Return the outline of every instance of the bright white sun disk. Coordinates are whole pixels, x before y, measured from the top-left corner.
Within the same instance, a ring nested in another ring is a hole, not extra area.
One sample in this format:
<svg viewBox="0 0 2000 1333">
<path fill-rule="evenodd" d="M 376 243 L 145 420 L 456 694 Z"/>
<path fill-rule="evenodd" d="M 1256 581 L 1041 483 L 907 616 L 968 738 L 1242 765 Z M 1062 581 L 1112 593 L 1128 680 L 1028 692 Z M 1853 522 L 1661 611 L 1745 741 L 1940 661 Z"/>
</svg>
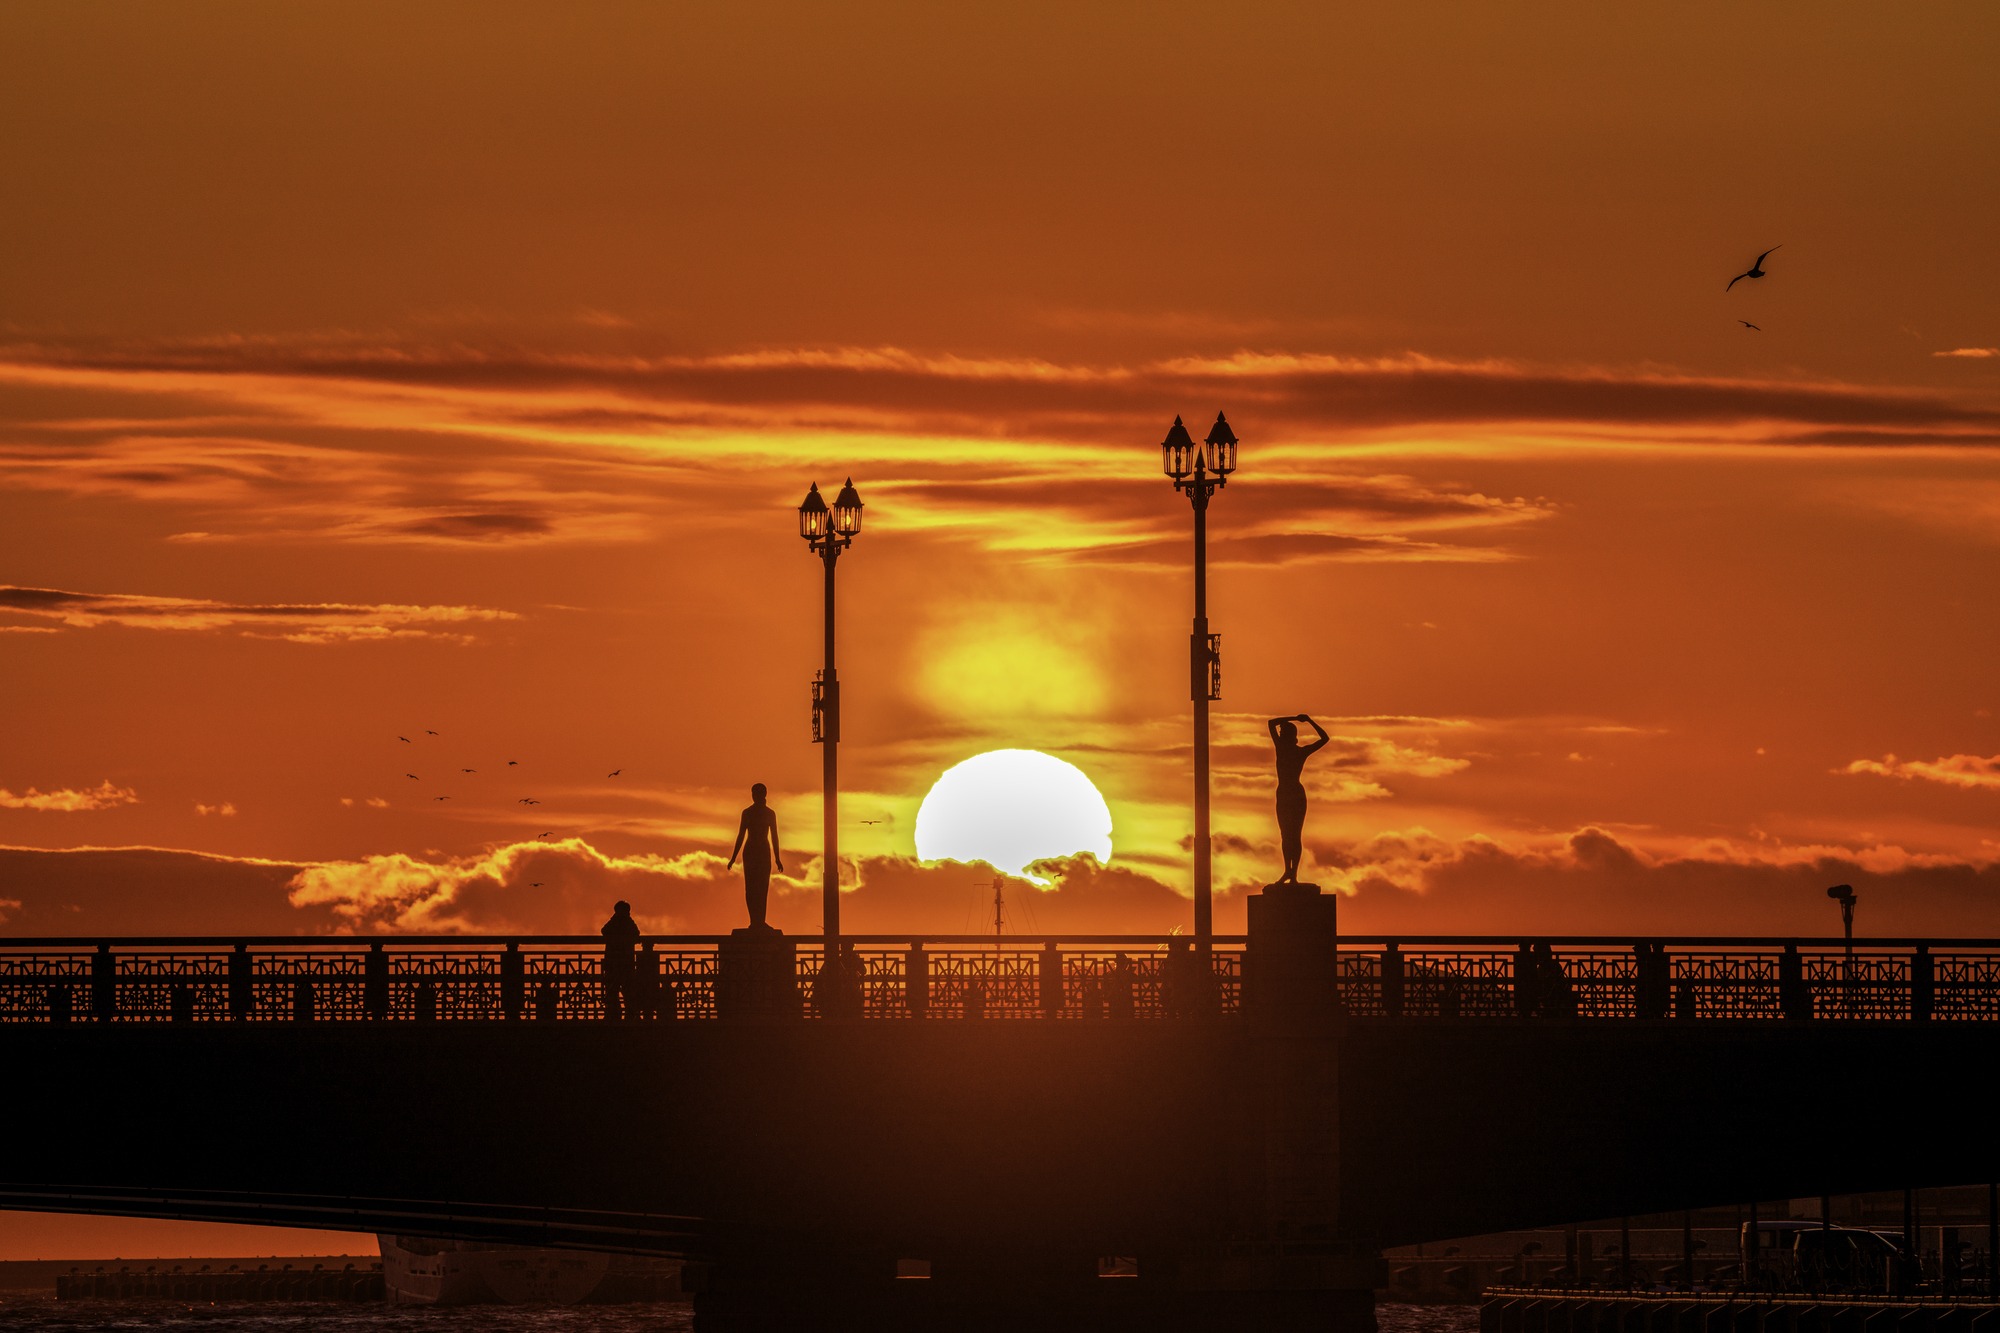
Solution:
<svg viewBox="0 0 2000 1333">
<path fill-rule="evenodd" d="M 1111 855 L 1111 816 L 1104 799 L 1080 768 L 1036 750 L 1006 749 L 983 753 L 949 768 L 932 787 L 918 811 L 915 832 L 916 851 L 921 860 L 984 861 L 1009 874 L 1020 876 L 1035 861 L 1089 852 L 1107 864 Z"/>
</svg>

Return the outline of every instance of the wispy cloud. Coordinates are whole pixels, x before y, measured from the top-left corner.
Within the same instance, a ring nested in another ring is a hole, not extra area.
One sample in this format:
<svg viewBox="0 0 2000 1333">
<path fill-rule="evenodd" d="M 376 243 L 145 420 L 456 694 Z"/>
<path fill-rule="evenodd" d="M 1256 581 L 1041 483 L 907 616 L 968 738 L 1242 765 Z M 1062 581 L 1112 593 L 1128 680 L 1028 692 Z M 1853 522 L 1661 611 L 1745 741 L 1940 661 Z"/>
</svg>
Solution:
<svg viewBox="0 0 2000 1333">
<path fill-rule="evenodd" d="M 519 619 L 516 613 L 488 608 L 464 606 L 320 603 L 260 604 L 134 594 L 91 593 L 0 585 L 0 612 L 58 621 L 70 627 L 89 629 L 108 625 L 157 630 L 188 631 L 224 631 L 303 644 L 321 644 L 419 638 L 471 639 L 470 630 L 480 625 Z"/>
<path fill-rule="evenodd" d="M 63 788 L 44 792 L 32 787 L 19 795 L 0 787 L 0 808 L 56 812 L 80 812 L 107 809 L 138 802 L 139 798 L 135 790 L 118 786 L 107 779 L 96 787 L 83 789 Z"/>
<path fill-rule="evenodd" d="M 1964 347 L 1955 349 L 1932 352 L 1932 357 L 1975 359 L 2000 358 L 2000 347 Z"/>
<path fill-rule="evenodd" d="M 197 816 L 205 816 L 233 817 L 238 813 L 237 808 L 232 802 L 224 801 L 216 804 L 196 803 L 194 809 Z"/>
<path fill-rule="evenodd" d="M 593 436 L 750 427 L 775 431 L 941 433 L 968 440 L 1118 441 L 1163 428 L 1161 403 L 1218 404 L 1257 421 L 1268 439 L 1354 439 L 1375 431 L 1443 424 L 1566 423 L 1616 432 L 1701 424 L 1751 427 L 1745 438 L 1783 439 L 1783 428 L 1809 425 L 1965 431 L 1987 443 L 2000 423 L 1994 407 L 1945 395 L 1820 381 L 1732 379 L 1643 368 L 1538 365 L 1502 359 L 1460 360 L 1413 353 L 1375 357 L 1301 353 L 1172 358 L 1129 365 L 926 354 L 892 347 L 779 348 L 720 355 L 610 355 L 370 342 L 338 338 L 234 339 L 103 346 L 36 344 L 0 348 L 0 374 L 19 380 L 191 395 L 232 404 L 237 412 L 381 428 L 407 419 L 410 404 L 423 401 L 437 429 L 574 431 Z"/>
<path fill-rule="evenodd" d="M 1892 753 L 1879 761 L 1858 759 L 1835 771 L 1842 774 L 1883 776 L 1907 780 L 1919 780 L 1965 788 L 2000 788 L 2000 755 L 1986 757 L 1964 754 L 1955 754 L 1930 761 L 1900 760 Z"/>
<path fill-rule="evenodd" d="M 1110 364 L 926 354 L 897 348 L 777 348 L 722 355 L 609 355 L 305 337 L 0 347 L 0 383 L 99 395 L 108 405 L 87 418 L 14 412 L 0 446 L 0 483 L 153 502 L 185 516 L 177 541 L 410 543 L 500 549 L 527 543 L 622 542 L 657 537 L 664 524 L 724 526 L 771 500 L 768 470 L 820 462 L 832 447 L 866 478 L 871 503 L 893 505 L 904 530 L 1022 555 L 1147 568 L 1180 561 L 1182 536 L 1158 499 L 1151 452 L 1172 409 L 1227 407 L 1245 438 L 1243 479 L 1255 486 L 1213 542 L 1218 565 L 1276 565 L 1315 561 L 1492 562 L 1516 557 L 1515 535 L 1558 511 L 1550 501 L 1413 478 L 1404 460 L 1606 451 L 1978 449 L 2000 446 L 2000 406 L 1973 391 L 1908 391 L 1812 380 L 1705 378 L 1646 367 L 1550 366 L 1499 360 L 1249 353 Z"/>
</svg>

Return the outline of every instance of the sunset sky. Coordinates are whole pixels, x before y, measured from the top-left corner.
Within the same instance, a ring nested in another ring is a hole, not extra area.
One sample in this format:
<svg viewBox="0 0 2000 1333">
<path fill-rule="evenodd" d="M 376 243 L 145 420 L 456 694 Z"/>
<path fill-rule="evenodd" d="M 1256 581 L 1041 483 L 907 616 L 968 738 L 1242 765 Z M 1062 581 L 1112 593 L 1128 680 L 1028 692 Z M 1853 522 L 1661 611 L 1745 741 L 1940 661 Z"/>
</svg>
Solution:
<svg viewBox="0 0 2000 1333">
<path fill-rule="evenodd" d="M 1989 5 L 730 5 L 339 5 L 6 6 L 0 33 L 0 929 L 12 934 L 594 929 L 619 896 L 655 931 L 726 931 L 743 911 L 723 858 L 751 781 L 769 783 L 792 854 L 773 919 L 817 928 L 819 771 L 806 702 L 819 648 L 819 579 L 792 512 L 810 483 L 857 482 L 868 525 L 840 568 L 848 926 L 866 932 L 975 925 L 985 870 L 914 861 L 915 809 L 944 768 L 988 748 L 1040 748 L 1086 770 L 1114 814 L 1113 860 L 1055 867 L 1015 920 L 1042 929 L 1160 931 L 1187 924 L 1189 507 L 1159 474 L 1157 443 L 1177 412 L 1200 431 L 1223 409 L 1242 438 L 1242 469 L 1212 510 L 1212 616 L 1225 650 L 1216 740 L 1218 928 L 1241 929 L 1244 894 L 1278 872 L 1266 715 L 1311 712 L 1337 739 L 1309 767 L 1308 877 L 1344 892 L 1352 932 L 1837 931 L 1826 884 L 1857 884 L 1861 930 L 2000 934 L 2000 246 L 2000 15 Z M 1723 287 L 1772 245 L 1766 277 Z"/>
</svg>

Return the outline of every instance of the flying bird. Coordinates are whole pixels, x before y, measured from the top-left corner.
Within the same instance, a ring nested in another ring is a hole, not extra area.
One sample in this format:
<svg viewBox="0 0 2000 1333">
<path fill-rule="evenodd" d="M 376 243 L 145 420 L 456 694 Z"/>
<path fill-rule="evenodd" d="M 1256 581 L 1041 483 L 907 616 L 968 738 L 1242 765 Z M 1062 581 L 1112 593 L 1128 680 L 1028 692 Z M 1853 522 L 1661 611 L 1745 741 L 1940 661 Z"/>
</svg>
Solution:
<svg viewBox="0 0 2000 1333">
<path fill-rule="evenodd" d="M 887 822 L 883 819 L 867 820 L 865 819 L 860 822 L 864 825 L 875 825 Z"/>
<path fill-rule="evenodd" d="M 508 766 L 516 766 L 519 762 L 514 760 L 510 760 L 506 762 Z"/>
<path fill-rule="evenodd" d="M 1762 267 L 1765 258 L 1781 246 L 1775 246 L 1760 254 L 1747 271 L 1732 278 L 1725 288 L 1725 292 L 1733 287 L 1734 283 L 1745 278 L 1757 279 L 1766 275 Z"/>
<path fill-rule="evenodd" d="M 398 735 L 397 739 L 405 743 L 414 743 L 404 736 Z"/>
<path fill-rule="evenodd" d="M 420 780 L 416 774 L 406 773 L 405 776 L 411 780 Z"/>
<path fill-rule="evenodd" d="M 440 795 L 433 798 L 438 801 L 446 801 L 452 798 L 447 795 Z"/>
<path fill-rule="evenodd" d="M 554 836 L 552 831 L 546 831 L 537 835 L 539 838 L 548 838 Z"/>
<path fill-rule="evenodd" d="M 518 803 L 532 805 L 541 803 L 540 801 L 532 798 L 519 798 Z"/>
<path fill-rule="evenodd" d="M 427 729 L 425 734 L 432 736 L 437 736 L 440 734 L 436 731 Z"/>
<path fill-rule="evenodd" d="M 606 776 L 615 778 L 622 774 L 622 768 L 613 770 Z"/>
<path fill-rule="evenodd" d="M 465 774 L 471 774 L 476 772 L 478 770 L 471 768 L 464 768 L 460 771 Z"/>
<path fill-rule="evenodd" d="M 539 888 L 544 886 L 544 882 L 531 882 L 530 888 L 531 887 Z"/>
<path fill-rule="evenodd" d="M 1762 331 L 1760 327 L 1748 321 L 1739 319 L 1738 322 L 1744 326 L 1747 330 L 1758 331 Z"/>
</svg>

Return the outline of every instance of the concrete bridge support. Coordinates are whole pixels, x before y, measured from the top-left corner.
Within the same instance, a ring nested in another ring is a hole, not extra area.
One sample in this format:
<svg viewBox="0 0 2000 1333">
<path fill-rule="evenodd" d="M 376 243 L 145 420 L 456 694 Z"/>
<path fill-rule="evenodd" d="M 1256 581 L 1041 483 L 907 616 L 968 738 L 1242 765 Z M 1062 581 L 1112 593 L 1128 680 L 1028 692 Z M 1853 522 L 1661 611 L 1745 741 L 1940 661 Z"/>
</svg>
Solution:
<svg viewBox="0 0 2000 1333">
<path fill-rule="evenodd" d="M 1378 1260 L 1374 1247 L 1342 1240 L 1340 1229 L 1340 1009 L 1337 986 L 1336 898 L 1309 886 L 1274 886 L 1252 899 L 1244 981 L 1247 1024 L 1233 1030 L 1244 1046 L 1243 1085 L 1222 1101 L 1238 1113 L 1235 1123 L 1208 1122 L 1189 1104 L 1179 1128 L 1187 1143 L 1160 1168 L 1171 1172 L 1186 1154 L 1222 1152 L 1211 1227 L 1178 1245 L 1138 1245 L 1136 1273 L 1099 1274 L 1103 1261 L 1120 1252 L 1121 1236 L 1100 1232 L 1094 1245 L 1050 1216 L 1048 1232 L 982 1244 L 929 1250 L 927 1275 L 897 1277 L 896 1255 L 880 1248 L 842 1252 L 814 1239 L 793 1248 L 767 1241 L 721 1252 L 696 1275 L 696 1326 L 700 1333 L 772 1333 L 796 1329 L 913 1330 L 1131 1330 L 1136 1333 L 1215 1333 L 1252 1326 L 1276 1333 L 1373 1333 Z"/>
</svg>

